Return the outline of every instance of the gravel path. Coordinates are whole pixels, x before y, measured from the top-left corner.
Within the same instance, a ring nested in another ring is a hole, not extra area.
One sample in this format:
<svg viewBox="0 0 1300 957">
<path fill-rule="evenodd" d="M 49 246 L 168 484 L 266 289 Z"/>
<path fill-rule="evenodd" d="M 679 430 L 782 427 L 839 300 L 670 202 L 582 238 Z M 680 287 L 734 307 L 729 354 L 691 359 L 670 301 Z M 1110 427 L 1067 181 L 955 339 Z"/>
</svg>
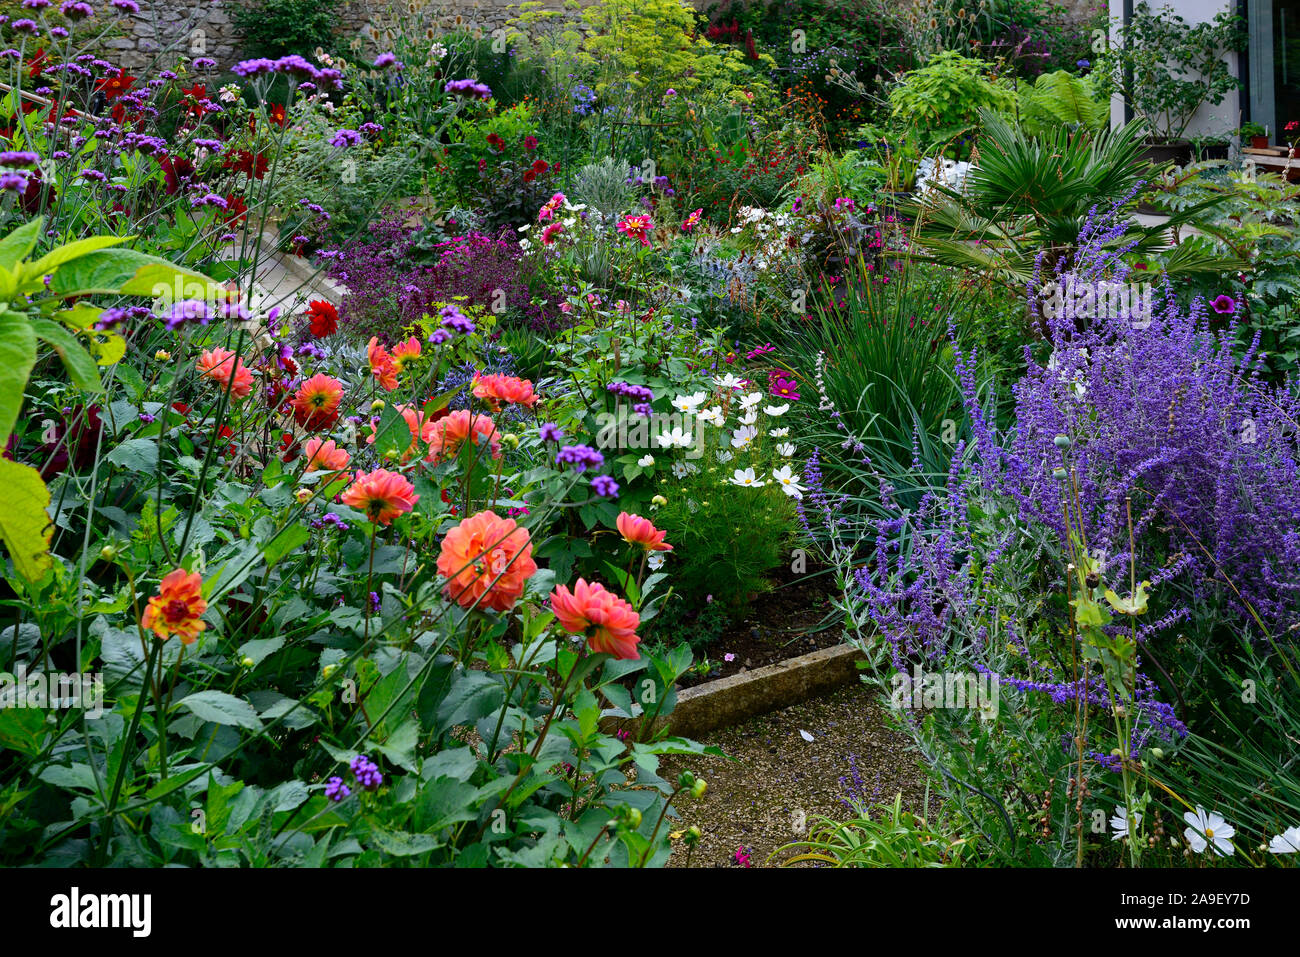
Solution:
<svg viewBox="0 0 1300 957">
<path fill-rule="evenodd" d="M 705 735 L 702 740 L 723 750 L 733 761 L 713 757 L 680 759 L 669 765 L 675 774 L 688 768 L 708 780 L 707 794 L 699 801 L 688 799 L 680 807 L 682 818 L 672 824 L 676 831 L 697 824 L 704 835 L 692 854 L 691 866 L 739 866 L 734 858 L 738 846 L 749 848 L 752 866 L 776 866 L 790 851 L 767 860 L 781 845 L 805 836 L 804 822 L 821 813 L 842 819 L 853 814 L 840 800 L 854 784 L 854 765 L 864 793 L 875 800 L 890 800 L 901 790 L 904 808 L 920 811 L 925 797 L 925 774 L 905 737 L 889 729 L 876 693 L 858 684 L 750 720 L 745 724 Z M 669 866 L 684 866 L 686 849 L 677 842 Z"/>
</svg>

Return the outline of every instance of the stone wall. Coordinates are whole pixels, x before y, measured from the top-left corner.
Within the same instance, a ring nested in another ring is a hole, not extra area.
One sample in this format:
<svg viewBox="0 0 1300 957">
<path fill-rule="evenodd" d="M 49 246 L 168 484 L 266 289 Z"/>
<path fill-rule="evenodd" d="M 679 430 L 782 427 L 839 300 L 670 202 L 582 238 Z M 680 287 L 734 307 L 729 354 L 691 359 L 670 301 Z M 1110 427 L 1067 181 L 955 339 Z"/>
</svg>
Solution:
<svg viewBox="0 0 1300 957">
<path fill-rule="evenodd" d="M 115 60 L 129 69 L 145 68 L 157 60 L 167 66 L 177 53 L 209 57 L 217 61 L 220 69 L 227 69 L 242 56 L 242 40 L 232 21 L 231 8 L 254 0 L 138 0 L 141 12 L 131 17 L 124 35 L 105 40 Z M 512 16 L 519 0 L 419 0 L 412 5 L 431 12 L 447 30 L 459 24 L 489 33 Z M 371 22 L 380 22 L 395 10 L 401 16 L 410 0 L 347 0 L 339 5 L 341 35 L 349 38 L 368 31 Z M 1068 13 L 1082 20 L 1105 0 L 1055 0 Z M 564 0 L 543 0 L 547 7 L 562 9 Z M 693 0 L 701 8 L 708 0 Z"/>
</svg>

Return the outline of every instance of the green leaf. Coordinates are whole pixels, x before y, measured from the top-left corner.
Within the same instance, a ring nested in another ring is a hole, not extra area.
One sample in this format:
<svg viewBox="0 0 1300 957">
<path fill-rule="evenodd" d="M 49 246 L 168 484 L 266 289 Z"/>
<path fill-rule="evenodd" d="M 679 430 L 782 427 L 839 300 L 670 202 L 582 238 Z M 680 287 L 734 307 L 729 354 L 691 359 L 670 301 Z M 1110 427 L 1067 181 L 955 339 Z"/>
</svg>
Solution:
<svg viewBox="0 0 1300 957">
<path fill-rule="evenodd" d="M 124 441 L 106 455 L 106 460 L 133 472 L 151 472 L 156 469 L 158 460 L 158 446 L 153 440 L 136 438 Z"/>
<path fill-rule="evenodd" d="M 305 525 L 293 524 L 287 526 L 265 545 L 263 555 L 268 566 L 273 566 L 286 555 L 295 550 L 308 541 L 310 537 L 310 531 Z"/>
<path fill-rule="evenodd" d="M 223 692 L 208 690 L 191 694 L 177 703 L 177 707 L 184 706 L 201 719 L 223 725 L 231 725 L 256 730 L 261 730 L 262 725 L 253 706 L 245 700 Z"/>
<path fill-rule="evenodd" d="M 389 831 L 377 825 L 373 829 L 371 835 L 375 845 L 382 851 L 395 856 L 412 856 L 425 853 L 438 847 L 440 843 L 435 836 L 424 834 L 415 834 L 399 831 Z"/>
<path fill-rule="evenodd" d="M 38 261 L 25 265 L 26 275 L 41 278 L 56 271 L 59 267 L 98 250 L 128 242 L 136 237 L 130 236 L 112 236 L 107 235 L 90 237 L 60 246 L 48 253 Z"/>
<path fill-rule="evenodd" d="M 50 283 L 50 292 L 57 296 L 68 297 L 95 294 L 112 294 L 146 296 L 154 298 L 170 297 L 174 300 L 189 299 L 218 299 L 225 294 L 224 288 L 200 273 L 174 265 L 164 259 L 132 250 L 106 249 L 89 253 L 59 268 Z"/>
<path fill-rule="evenodd" d="M 4 310 L 0 315 L 0 448 L 6 444 L 20 412 L 28 379 L 36 360 L 36 336 L 28 318 L 24 315 Z"/>
<path fill-rule="evenodd" d="M 17 573 L 28 581 L 38 581 L 51 566 L 49 551 L 51 523 L 47 512 L 50 502 L 49 492 L 38 472 L 31 467 L 5 459 L 0 459 L 0 487 L 6 490 L 0 502 L 0 537 L 9 553 Z"/>
<path fill-rule="evenodd" d="M 0 266 L 7 270 L 13 270 L 15 266 L 27 258 L 35 247 L 38 241 L 44 220 L 38 217 L 13 230 L 0 241 Z"/>
<path fill-rule="evenodd" d="M 39 317 L 34 317 L 29 321 L 36 336 L 50 345 L 60 357 L 73 384 L 84 391 L 101 392 L 103 388 L 95 361 L 80 344 L 75 336 L 63 326 L 51 320 Z"/>
<path fill-rule="evenodd" d="M 1148 595 L 1147 590 L 1149 584 L 1146 580 L 1138 584 L 1132 596 L 1122 599 L 1113 591 L 1108 589 L 1105 593 L 1105 598 L 1108 604 L 1119 614 L 1130 616 L 1144 614 L 1147 610 Z"/>
</svg>

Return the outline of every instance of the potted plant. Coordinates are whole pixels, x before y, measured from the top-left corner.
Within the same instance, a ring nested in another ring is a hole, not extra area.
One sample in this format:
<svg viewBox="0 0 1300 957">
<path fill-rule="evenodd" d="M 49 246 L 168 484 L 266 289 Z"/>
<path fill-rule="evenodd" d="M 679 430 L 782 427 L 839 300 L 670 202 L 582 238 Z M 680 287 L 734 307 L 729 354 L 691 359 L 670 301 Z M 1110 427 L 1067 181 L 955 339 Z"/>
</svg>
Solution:
<svg viewBox="0 0 1300 957">
<path fill-rule="evenodd" d="M 1223 54 L 1244 49 L 1246 38 L 1243 19 L 1224 10 L 1208 21 L 1191 25 L 1168 6 L 1155 10 L 1146 2 L 1137 3 L 1128 22 L 1116 27 L 1114 40 L 1094 66 L 1104 95 L 1119 94 L 1151 131 L 1146 156 L 1153 162 L 1173 161 L 1184 165 L 1191 157 L 1191 142 L 1184 136 L 1194 116 L 1204 105 L 1217 106 L 1241 82 L 1233 75 Z"/>
<path fill-rule="evenodd" d="M 1195 157 L 1199 160 L 1226 160 L 1228 156 L 1229 144 L 1228 139 L 1222 135 L 1208 135 L 1190 138 Z"/>
<path fill-rule="evenodd" d="M 1238 132 L 1241 142 L 1249 141 L 1251 147 L 1257 149 L 1266 149 L 1269 145 L 1269 137 L 1267 128 L 1260 124 L 1252 122 L 1246 122 L 1240 128 Z"/>
</svg>

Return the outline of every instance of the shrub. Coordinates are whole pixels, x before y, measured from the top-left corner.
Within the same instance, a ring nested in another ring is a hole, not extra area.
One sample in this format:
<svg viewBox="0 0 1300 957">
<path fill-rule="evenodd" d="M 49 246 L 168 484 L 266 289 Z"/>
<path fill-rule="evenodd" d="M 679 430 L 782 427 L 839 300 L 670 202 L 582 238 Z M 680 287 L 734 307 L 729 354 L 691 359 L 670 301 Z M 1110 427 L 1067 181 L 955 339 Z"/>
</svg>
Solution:
<svg viewBox="0 0 1300 957">
<path fill-rule="evenodd" d="M 277 57 L 289 54 L 309 55 L 318 47 L 333 49 L 334 31 L 338 25 L 337 0 L 253 0 L 247 5 L 232 5 L 232 20 L 243 36 L 245 53 L 251 57 Z"/>
</svg>

